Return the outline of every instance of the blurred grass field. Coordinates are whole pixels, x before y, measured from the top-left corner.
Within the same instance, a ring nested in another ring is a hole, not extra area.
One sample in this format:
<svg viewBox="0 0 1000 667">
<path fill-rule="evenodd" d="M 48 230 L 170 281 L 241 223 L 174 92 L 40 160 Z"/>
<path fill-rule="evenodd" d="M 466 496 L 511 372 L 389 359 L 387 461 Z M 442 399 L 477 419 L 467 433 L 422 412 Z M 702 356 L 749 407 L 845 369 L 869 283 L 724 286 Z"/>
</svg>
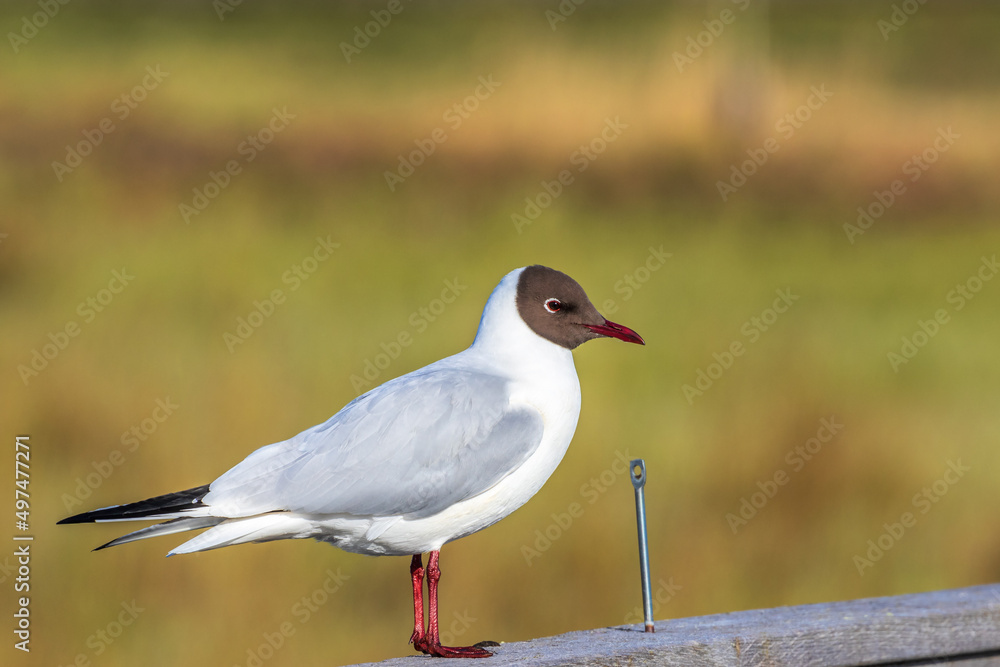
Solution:
<svg viewBox="0 0 1000 667">
<path fill-rule="evenodd" d="M 406 655 L 410 607 L 406 559 L 360 557 L 311 542 L 280 542 L 164 559 L 176 536 L 89 553 L 128 526 L 54 527 L 69 513 L 205 484 L 252 451 L 324 420 L 358 393 L 353 380 L 405 331 L 413 338 L 374 380 L 383 382 L 468 346 L 489 290 L 512 268 L 540 262 L 573 275 L 608 316 L 641 332 L 646 348 L 594 342 L 575 352 L 585 403 L 575 439 L 561 467 L 533 500 L 501 524 L 443 549 L 442 611 L 451 641 L 517 640 L 626 622 L 639 600 L 632 489 L 616 460 L 645 457 L 654 589 L 672 591 L 657 619 L 981 584 L 1000 578 L 999 400 L 1000 281 L 985 280 L 959 310 L 955 296 L 999 250 L 998 10 L 987 3 L 927 4 L 885 40 L 876 23 L 890 16 L 892 3 L 842 4 L 583 4 L 553 31 L 544 15 L 555 3 L 409 4 L 348 64 L 340 46 L 385 3 L 238 5 L 220 21 L 210 4 L 160 3 L 139 7 L 67 4 L 0 66 L 0 327 L 4 431 L 32 436 L 32 652 L 10 664 L 173 665 L 246 665 L 283 623 L 294 630 L 264 664 L 341 664 Z M 180 211 L 268 123 L 276 108 L 294 116 L 188 224 Z M 440 126 L 448 138 L 392 191 L 384 174 Z M 673 57 L 728 7 L 737 18 L 681 73 Z M 724 202 L 716 186 L 772 136 L 781 146 Z M 843 229 L 898 178 L 907 190 L 852 243 Z M 726 519 L 781 469 L 789 480 L 735 535 Z M 232 353 L 223 337 L 277 288 L 286 298 Z M 860 575 L 855 559 L 907 510 L 917 522 Z M 942 308 L 949 317 L 911 360 L 894 370 L 887 358 Z M 78 167 L 58 178 L 53 166 L 107 117 L 115 124 Z M 737 340 L 746 348 L 704 393 L 688 402 L 683 391 Z M 564 169 L 574 180 L 527 226 L 511 221 Z M 915 182 L 902 170 L 947 127 L 959 136 Z M 785 457 L 815 435 L 825 417 L 844 425 L 799 471 Z M 581 173 L 571 157 L 598 137 L 610 118 L 628 126 Z M 72 320 L 81 329 L 36 376 L 19 371 Z M 443 115 L 491 75 L 500 85 L 454 128 Z M 786 138 L 775 127 L 823 85 L 833 94 Z M 169 73 L 120 119 L 112 105 L 142 82 L 149 66 Z M 922 512 L 914 497 L 946 474 L 951 460 L 970 469 Z M 745 327 L 772 305 L 780 289 L 799 298 L 751 342 Z M 86 305 L 123 269 L 135 278 L 89 319 Z M 17 33 L 39 5 L 7 2 L 0 10 L 0 26 Z M 328 569 L 346 579 L 308 616 L 297 605 L 323 585 Z M 98 638 L 131 602 L 144 610 L 109 644 Z M 309 264 L 318 237 L 340 245 L 328 260 Z M 465 286 L 453 304 L 435 306 L 448 280 Z M 157 399 L 179 405 L 163 423 L 152 421 Z M 121 440 L 134 425 L 144 437 L 132 451 Z M 652 272 L 646 260 L 659 251 L 672 255 Z M 296 266 L 316 268 L 293 288 Z M 583 512 L 565 526 L 572 502 Z"/>
</svg>

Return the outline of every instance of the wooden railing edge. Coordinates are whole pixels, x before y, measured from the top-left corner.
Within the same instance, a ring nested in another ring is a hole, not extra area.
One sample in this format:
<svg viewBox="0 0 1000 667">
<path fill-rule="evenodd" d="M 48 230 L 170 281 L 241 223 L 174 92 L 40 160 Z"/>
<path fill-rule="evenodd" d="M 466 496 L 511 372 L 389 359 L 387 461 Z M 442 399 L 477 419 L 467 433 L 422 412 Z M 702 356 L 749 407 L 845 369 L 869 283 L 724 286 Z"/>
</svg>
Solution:
<svg viewBox="0 0 1000 667">
<path fill-rule="evenodd" d="M 966 588 L 797 606 L 742 611 L 704 616 L 656 621 L 656 633 L 643 633 L 641 625 L 611 627 L 501 644 L 493 658 L 476 662 L 482 667 L 492 664 L 546 667 L 560 665 L 654 665 L 672 667 L 785 667 L 854 667 L 862 665 L 954 664 L 964 667 L 1000 666 L 1000 583 Z M 427 667 L 429 658 L 420 655 L 364 664 L 368 667 Z"/>
</svg>

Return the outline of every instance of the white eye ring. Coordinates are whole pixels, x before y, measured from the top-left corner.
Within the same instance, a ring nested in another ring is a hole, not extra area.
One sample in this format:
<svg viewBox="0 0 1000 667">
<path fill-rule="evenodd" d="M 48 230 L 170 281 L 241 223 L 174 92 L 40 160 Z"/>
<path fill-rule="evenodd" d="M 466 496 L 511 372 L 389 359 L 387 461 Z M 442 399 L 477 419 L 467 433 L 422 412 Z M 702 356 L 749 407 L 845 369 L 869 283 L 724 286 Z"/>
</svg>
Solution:
<svg viewBox="0 0 1000 667">
<path fill-rule="evenodd" d="M 557 299 L 553 298 L 549 298 L 544 302 L 544 306 L 546 310 L 550 313 L 555 313 L 561 310 L 563 304 Z"/>
</svg>

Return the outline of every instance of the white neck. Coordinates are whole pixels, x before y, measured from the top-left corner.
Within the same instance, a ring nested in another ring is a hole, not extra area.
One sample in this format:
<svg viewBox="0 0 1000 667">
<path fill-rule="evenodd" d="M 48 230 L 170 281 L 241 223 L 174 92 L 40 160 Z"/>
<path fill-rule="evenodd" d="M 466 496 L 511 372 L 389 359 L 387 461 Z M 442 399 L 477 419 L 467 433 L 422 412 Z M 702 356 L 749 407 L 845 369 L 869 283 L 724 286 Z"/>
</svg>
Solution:
<svg viewBox="0 0 1000 667">
<path fill-rule="evenodd" d="M 516 301 L 518 281 L 523 268 L 508 273 L 492 292 L 484 309 L 476 337 L 468 351 L 486 358 L 502 368 L 518 368 L 528 372 L 534 369 L 543 372 L 551 372 L 567 365 L 573 368 L 572 351 L 547 340 L 530 329 L 518 312 Z"/>
</svg>

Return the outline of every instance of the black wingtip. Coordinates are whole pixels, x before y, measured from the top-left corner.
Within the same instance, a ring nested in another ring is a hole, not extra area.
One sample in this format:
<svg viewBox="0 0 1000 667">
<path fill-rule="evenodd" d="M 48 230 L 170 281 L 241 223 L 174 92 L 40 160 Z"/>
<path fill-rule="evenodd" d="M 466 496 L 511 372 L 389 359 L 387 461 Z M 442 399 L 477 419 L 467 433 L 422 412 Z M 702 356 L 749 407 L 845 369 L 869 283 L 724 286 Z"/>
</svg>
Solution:
<svg viewBox="0 0 1000 667">
<path fill-rule="evenodd" d="M 138 502 L 121 505 L 116 505 L 98 509 L 68 517 L 58 521 L 56 525 L 65 524 L 92 523 L 99 521 L 109 521 L 139 519 L 149 517 L 158 518 L 165 514 L 173 512 L 181 512 L 202 506 L 201 499 L 209 492 L 209 484 L 179 492 L 162 495 Z"/>
<path fill-rule="evenodd" d="M 92 523 L 96 520 L 91 516 L 93 512 L 87 512 L 65 518 L 57 522 L 56 525 L 85 523 Z"/>
</svg>

